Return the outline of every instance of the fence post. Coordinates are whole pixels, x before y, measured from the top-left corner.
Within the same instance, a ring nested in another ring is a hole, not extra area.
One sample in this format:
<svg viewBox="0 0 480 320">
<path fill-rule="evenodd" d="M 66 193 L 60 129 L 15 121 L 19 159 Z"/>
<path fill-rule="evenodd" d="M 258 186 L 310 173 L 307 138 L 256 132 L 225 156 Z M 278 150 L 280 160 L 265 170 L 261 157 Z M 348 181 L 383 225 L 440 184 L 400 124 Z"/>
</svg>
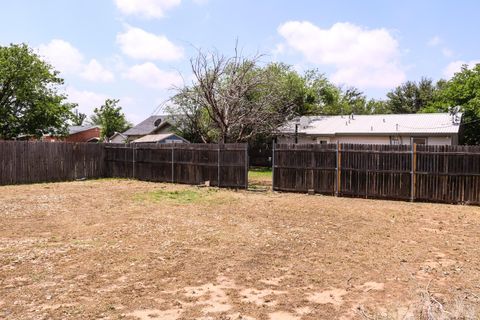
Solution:
<svg viewBox="0 0 480 320">
<path fill-rule="evenodd" d="M 310 149 L 311 154 L 310 165 L 311 166 L 310 171 L 310 188 L 307 187 L 307 192 L 311 192 L 308 190 L 313 190 L 313 193 L 315 193 L 315 185 L 314 181 L 315 167 L 315 152 L 314 154 L 315 145 L 312 145 Z"/>
<path fill-rule="evenodd" d="M 123 171 L 124 169 L 124 175 L 121 177 L 127 179 L 128 177 L 128 171 L 127 154 L 127 150 L 130 145 L 128 144 L 127 144 L 124 149 L 124 166 Z"/>
<path fill-rule="evenodd" d="M 75 142 L 73 145 L 73 153 L 74 157 L 73 155 L 74 167 L 74 180 L 77 180 L 77 166 L 76 153 L 76 149 L 77 145 Z"/>
<path fill-rule="evenodd" d="M 368 167 L 370 164 L 369 160 L 370 158 L 370 153 L 368 153 L 366 154 L 366 158 L 365 165 L 366 163 L 365 175 L 366 173 L 365 179 L 366 183 L 365 184 L 365 198 L 368 199 L 369 180 L 369 172 Z"/>
<path fill-rule="evenodd" d="M 245 144 L 245 189 L 248 190 L 248 180 L 249 162 L 249 157 L 248 152 L 249 148 L 248 144 Z"/>
<path fill-rule="evenodd" d="M 336 168 L 336 182 L 335 187 L 336 185 L 335 195 L 338 197 L 340 193 L 341 173 L 341 146 L 339 142 L 337 140 L 336 155 L 336 161 L 337 159 Z"/>
<path fill-rule="evenodd" d="M 175 170 L 174 165 L 174 155 L 175 147 L 175 143 L 172 143 L 171 154 L 171 179 L 173 184 L 175 182 L 175 178 L 174 171 Z"/>
<path fill-rule="evenodd" d="M 136 151 L 136 146 L 134 143 L 132 146 L 132 179 L 135 179 L 135 163 L 136 157 L 135 159 Z"/>
<path fill-rule="evenodd" d="M 411 140 L 411 193 L 410 200 L 412 203 L 415 199 L 416 179 L 416 172 L 415 174 L 416 169 L 416 165 L 417 159 L 416 161 L 417 156 L 416 151 L 417 146 L 416 143 L 413 143 L 413 137 Z"/>
<path fill-rule="evenodd" d="M 276 190 L 275 189 L 275 140 L 272 140 L 272 191 Z"/>
</svg>

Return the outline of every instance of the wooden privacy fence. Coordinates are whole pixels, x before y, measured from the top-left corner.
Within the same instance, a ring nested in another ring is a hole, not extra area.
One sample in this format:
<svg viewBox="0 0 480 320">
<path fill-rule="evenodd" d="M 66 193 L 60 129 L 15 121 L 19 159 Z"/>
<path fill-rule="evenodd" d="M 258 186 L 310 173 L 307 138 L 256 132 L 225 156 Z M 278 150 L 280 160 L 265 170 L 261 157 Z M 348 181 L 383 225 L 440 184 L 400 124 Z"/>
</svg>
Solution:
<svg viewBox="0 0 480 320">
<path fill-rule="evenodd" d="M 65 181 L 103 177 L 105 174 L 104 147 L 100 144 L 45 142 L 9 141 L 0 141 L 0 185 L 20 184 L 31 183 Z"/>
<path fill-rule="evenodd" d="M 273 160 L 273 189 L 279 191 L 312 192 L 334 195 L 373 198 L 397 199 L 452 203 L 480 204 L 480 147 L 472 146 L 435 146 L 415 145 L 411 146 L 401 145 L 396 146 L 388 145 L 328 144 L 298 145 L 275 145 Z"/>
<path fill-rule="evenodd" d="M 209 181 L 212 186 L 236 188 L 248 188 L 248 148 L 246 144 L 133 144 L 129 145 L 107 144 L 106 147 L 107 177 L 135 178 L 140 180 L 192 184 L 201 184 Z"/>
</svg>

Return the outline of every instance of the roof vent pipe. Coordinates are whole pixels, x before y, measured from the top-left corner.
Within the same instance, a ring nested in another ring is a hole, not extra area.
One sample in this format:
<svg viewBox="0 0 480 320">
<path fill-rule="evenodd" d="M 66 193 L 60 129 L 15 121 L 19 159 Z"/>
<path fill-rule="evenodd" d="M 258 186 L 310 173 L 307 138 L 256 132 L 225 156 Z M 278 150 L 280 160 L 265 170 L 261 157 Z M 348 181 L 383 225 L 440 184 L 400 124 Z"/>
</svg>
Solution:
<svg viewBox="0 0 480 320">
<path fill-rule="evenodd" d="M 399 124 L 396 124 L 396 131 L 400 130 L 399 129 Z"/>
</svg>

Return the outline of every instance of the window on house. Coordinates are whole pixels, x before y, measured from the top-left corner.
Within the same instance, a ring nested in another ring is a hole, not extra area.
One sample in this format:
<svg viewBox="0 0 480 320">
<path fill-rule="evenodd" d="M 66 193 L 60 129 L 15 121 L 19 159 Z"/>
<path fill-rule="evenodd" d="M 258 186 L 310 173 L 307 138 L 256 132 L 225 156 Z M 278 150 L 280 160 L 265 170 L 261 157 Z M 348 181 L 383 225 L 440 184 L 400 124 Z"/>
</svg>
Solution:
<svg viewBox="0 0 480 320">
<path fill-rule="evenodd" d="M 325 140 L 318 140 L 318 143 L 321 144 L 326 144 L 329 143 Z"/>
<path fill-rule="evenodd" d="M 427 138 L 421 138 L 415 137 L 412 139 L 414 144 L 425 145 L 427 144 Z"/>
<path fill-rule="evenodd" d="M 400 145 L 401 143 L 401 138 L 398 136 L 390 136 L 390 145 Z"/>
</svg>

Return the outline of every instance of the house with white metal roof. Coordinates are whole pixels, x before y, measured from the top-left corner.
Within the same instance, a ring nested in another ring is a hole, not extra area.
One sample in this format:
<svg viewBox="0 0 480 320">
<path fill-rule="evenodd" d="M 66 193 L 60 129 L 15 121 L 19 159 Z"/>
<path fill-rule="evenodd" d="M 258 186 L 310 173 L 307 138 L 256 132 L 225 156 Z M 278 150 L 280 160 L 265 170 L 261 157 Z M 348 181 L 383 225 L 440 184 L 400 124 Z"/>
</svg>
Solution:
<svg viewBox="0 0 480 320">
<path fill-rule="evenodd" d="M 414 143 L 432 145 L 458 145 L 462 113 L 420 113 L 417 114 L 358 115 L 318 116 L 296 118 L 277 130 L 277 143 L 335 143 L 372 144 L 409 144 Z"/>
</svg>

